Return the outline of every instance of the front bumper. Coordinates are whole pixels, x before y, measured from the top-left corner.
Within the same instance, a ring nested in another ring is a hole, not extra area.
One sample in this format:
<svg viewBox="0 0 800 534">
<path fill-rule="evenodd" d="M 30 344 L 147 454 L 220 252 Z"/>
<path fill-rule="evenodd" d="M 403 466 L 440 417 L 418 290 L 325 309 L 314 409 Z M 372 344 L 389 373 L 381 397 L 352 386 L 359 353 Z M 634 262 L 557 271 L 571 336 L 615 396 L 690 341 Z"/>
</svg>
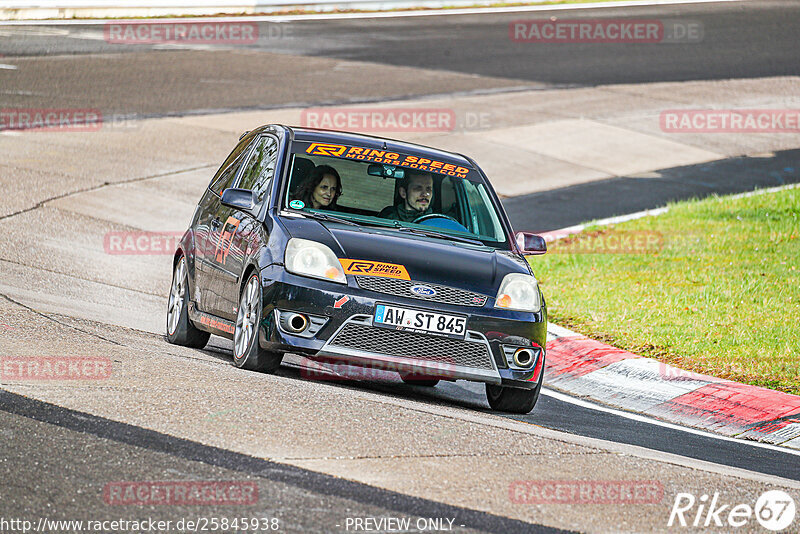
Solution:
<svg viewBox="0 0 800 534">
<path fill-rule="evenodd" d="M 546 309 L 536 314 L 496 309 L 492 297 L 481 307 L 459 306 L 381 293 L 360 288 L 351 275 L 345 285 L 297 276 L 286 272 L 281 266 L 274 265 L 262 271 L 263 297 L 263 318 L 259 336 L 260 347 L 269 350 L 295 353 L 318 360 L 340 362 L 402 373 L 451 380 L 462 379 L 515 387 L 534 388 L 543 372 L 546 336 Z M 371 325 L 374 309 L 377 302 L 467 316 L 467 335 L 462 341 L 439 336 L 386 329 Z M 292 312 L 303 314 L 324 323 L 313 335 L 294 335 L 281 324 L 281 315 Z M 530 369 L 518 369 L 508 363 L 508 347 L 528 347 L 537 357 Z"/>
</svg>

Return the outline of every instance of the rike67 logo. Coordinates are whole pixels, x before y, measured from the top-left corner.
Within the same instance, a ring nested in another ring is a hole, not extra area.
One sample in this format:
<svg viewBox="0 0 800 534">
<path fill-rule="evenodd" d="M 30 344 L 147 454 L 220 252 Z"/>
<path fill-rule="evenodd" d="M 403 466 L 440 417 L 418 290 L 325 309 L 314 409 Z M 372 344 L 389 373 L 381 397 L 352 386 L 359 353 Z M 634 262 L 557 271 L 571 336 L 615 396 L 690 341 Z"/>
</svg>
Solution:
<svg viewBox="0 0 800 534">
<path fill-rule="evenodd" d="M 666 526 L 724 528 L 730 531 L 731 527 L 739 528 L 749 524 L 754 517 L 763 528 L 773 531 L 782 531 L 793 523 L 796 513 L 796 506 L 793 498 L 787 493 L 781 490 L 770 490 L 760 495 L 753 506 L 747 503 L 733 504 L 724 502 L 717 491 L 711 496 L 705 494 L 697 498 L 691 493 L 677 493 Z"/>
</svg>

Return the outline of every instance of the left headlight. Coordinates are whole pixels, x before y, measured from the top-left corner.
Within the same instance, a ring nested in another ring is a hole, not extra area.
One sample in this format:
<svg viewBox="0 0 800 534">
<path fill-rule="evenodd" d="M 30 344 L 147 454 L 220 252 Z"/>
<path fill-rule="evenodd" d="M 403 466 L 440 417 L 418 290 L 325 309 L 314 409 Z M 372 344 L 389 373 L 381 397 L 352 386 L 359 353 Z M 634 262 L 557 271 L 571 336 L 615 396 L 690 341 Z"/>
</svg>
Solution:
<svg viewBox="0 0 800 534">
<path fill-rule="evenodd" d="M 288 241 L 285 253 L 285 266 L 286 270 L 295 274 L 346 284 L 346 277 L 337 257 L 329 247 L 318 242 L 297 238 L 293 238 Z"/>
<path fill-rule="evenodd" d="M 495 307 L 519 311 L 534 312 L 540 311 L 541 307 L 541 302 L 540 293 L 537 280 L 533 276 L 520 273 L 512 273 L 505 276 L 500 286 L 496 299 Z"/>
</svg>

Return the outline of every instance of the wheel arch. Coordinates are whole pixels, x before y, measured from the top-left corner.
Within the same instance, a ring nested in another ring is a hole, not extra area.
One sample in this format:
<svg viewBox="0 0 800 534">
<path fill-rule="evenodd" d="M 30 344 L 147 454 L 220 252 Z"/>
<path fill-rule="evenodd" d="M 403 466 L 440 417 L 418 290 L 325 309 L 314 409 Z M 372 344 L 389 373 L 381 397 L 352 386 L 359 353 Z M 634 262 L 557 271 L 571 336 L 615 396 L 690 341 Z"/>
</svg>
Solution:
<svg viewBox="0 0 800 534">
<path fill-rule="evenodd" d="M 240 278 L 239 297 L 241 298 L 244 288 L 252 273 L 260 273 L 258 267 L 254 264 L 250 262 L 244 270 L 241 279 Z"/>
<path fill-rule="evenodd" d="M 178 247 L 175 252 L 173 256 L 172 268 L 174 269 L 178 262 L 181 257 L 185 257 L 186 255 L 184 252 L 182 247 Z"/>
</svg>

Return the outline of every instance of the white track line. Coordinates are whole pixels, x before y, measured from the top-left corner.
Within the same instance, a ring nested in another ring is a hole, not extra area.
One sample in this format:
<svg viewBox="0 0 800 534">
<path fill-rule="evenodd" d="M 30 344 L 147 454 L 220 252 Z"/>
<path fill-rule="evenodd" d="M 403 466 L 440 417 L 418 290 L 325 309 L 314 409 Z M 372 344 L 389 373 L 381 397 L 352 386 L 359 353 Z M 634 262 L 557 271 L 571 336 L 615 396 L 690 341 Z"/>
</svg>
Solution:
<svg viewBox="0 0 800 534">
<path fill-rule="evenodd" d="M 800 456 L 800 450 L 793 449 L 776 445 L 727 436 L 662 421 L 635 413 L 618 410 L 583 400 L 548 388 L 542 387 L 541 394 L 551 397 L 558 400 L 586 408 L 611 414 L 628 419 L 710 438 L 781 452 L 797 456 Z"/>
<path fill-rule="evenodd" d="M 317 13 L 305 15 L 266 15 L 260 16 L 161 18 L 124 20 L 120 19 L 84 19 L 78 20 L 66 19 L 62 20 L 58 19 L 14 21 L 0 21 L 0 26 L 7 25 L 51 25 L 66 26 L 95 25 L 101 22 L 121 23 L 125 22 L 144 23 L 148 21 L 156 21 L 160 23 L 181 22 L 181 23 L 194 22 L 218 23 L 223 22 L 290 22 L 314 20 L 329 20 L 412 17 L 452 15 L 465 15 L 561 11 L 583 10 L 607 8 L 621 8 L 647 6 L 724 3 L 735 2 L 746 2 L 751 0 L 649 0 L 639 1 L 602 2 L 581 4 L 571 4 L 470 8 L 359 13 Z"/>
</svg>

